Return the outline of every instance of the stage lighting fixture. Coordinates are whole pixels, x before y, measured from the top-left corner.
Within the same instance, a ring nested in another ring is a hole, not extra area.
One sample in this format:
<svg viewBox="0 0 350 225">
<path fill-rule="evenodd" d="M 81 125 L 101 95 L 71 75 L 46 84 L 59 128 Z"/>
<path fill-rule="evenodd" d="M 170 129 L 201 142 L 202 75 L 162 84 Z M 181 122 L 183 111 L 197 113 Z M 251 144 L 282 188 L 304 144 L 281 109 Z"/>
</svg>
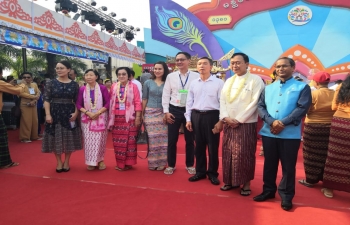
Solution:
<svg viewBox="0 0 350 225">
<path fill-rule="evenodd" d="M 121 34 L 124 32 L 123 29 L 119 28 L 118 29 L 118 33 Z"/>
<path fill-rule="evenodd" d="M 111 11 L 108 15 L 112 17 L 116 17 L 116 13 L 112 12 Z"/>
<path fill-rule="evenodd" d="M 132 26 L 130 26 L 130 30 L 134 30 L 134 27 Z"/>
<path fill-rule="evenodd" d="M 84 20 L 88 20 L 89 22 L 89 24 L 93 25 L 91 26 L 96 26 L 97 24 L 101 22 L 102 19 L 97 15 L 93 12 L 83 11 L 82 10 L 81 15 L 84 16 Z"/>
<path fill-rule="evenodd" d="M 98 8 L 99 10 L 103 11 L 107 11 L 109 9 L 105 6 L 102 6 Z"/>
<path fill-rule="evenodd" d="M 96 4 L 96 1 L 92 0 L 89 0 L 88 3 L 89 4 L 93 6 L 96 6 L 97 2 Z"/>
<path fill-rule="evenodd" d="M 78 11 L 78 7 L 77 4 L 73 4 L 70 0 L 57 0 L 55 1 L 56 5 L 55 8 L 56 12 L 60 11 L 64 14 L 66 14 L 70 12 L 72 12 L 76 13 Z"/>
<path fill-rule="evenodd" d="M 122 18 L 121 20 L 120 18 L 120 21 L 125 22 L 128 20 L 126 18 Z"/>
<path fill-rule="evenodd" d="M 140 28 L 137 27 L 135 30 L 138 32 L 140 31 Z"/>
<path fill-rule="evenodd" d="M 105 28 L 108 33 L 112 33 L 115 29 L 116 28 L 114 23 L 110 21 L 103 21 L 103 23 L 102 23 L 105 27 Z"/>
<path fill-rule="evenodd" d="M 134 38 L 134 34 L 131 32 L 127 31 L 125 34 L 125 39 L 129 42 L 133 40 Z"/>
</svg>

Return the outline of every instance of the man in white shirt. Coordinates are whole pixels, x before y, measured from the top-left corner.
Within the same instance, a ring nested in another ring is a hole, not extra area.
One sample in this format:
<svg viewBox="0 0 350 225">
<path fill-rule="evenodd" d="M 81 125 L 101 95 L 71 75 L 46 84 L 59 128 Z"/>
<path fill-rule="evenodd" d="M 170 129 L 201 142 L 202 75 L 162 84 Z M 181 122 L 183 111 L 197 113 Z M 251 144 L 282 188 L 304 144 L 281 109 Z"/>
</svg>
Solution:
<svg viewBox="0 0 350 225">
<path fill-rule="evenodd" d="M 224 186 L 220 187 L 222 191 L 227 191 L 242 186 L 240 193 L 243 196 L 248 196 L 251 194 L 250 185 L 250 181 L 254 179 L 255 167 L 255 156 L 257 140 L 257 122 L 258 118 L 257 105 L 260 95 L 264 88 L 264 84 L 262 80 L 259 76 L 251 74 L 248 70 L 249 63 L 249 59 L 247 55 L 243 53 L 235 53 L 230 60 L 230 68 L 235 74 L 225 82 L 220 99 L 220 118 L 225 124 L 224 129 L 222 154 L 223 176 Z"/>
<path fill-rule="evenodd" d="M 131 71 L 131 74 L 130 81 L 135 84 L 136 84 L 136 85 L 138 88 L 140 95 L 141 100 L 142 98 L 142 85 L 139 81 L 134 78 L 135 77 L 135 73 L 132 69 Z"/>
<path fill-rule="evenodd" d="M 162 99 L 163 110 L 166 115 L 168 126 L 168 168 L 163 172 L 169 175 L 174 173 L 176 162 L 177 143 L 179 135 L 179 129 L 181 124 L 186 125 L 186 119 L 184 115 L 186 108 L 186 101 L 189 87 L 192 81 L 199 78 L 199 74 L 188 70 L 191 58 L 190 54 L 186 52 L 178 52 L 175 58 L 176 65 L 179 70 L 169 74 L 164 85 Z M 186 144 L 186 168 L 189 174 L 197 174 L 194 167 L 194 140 L 193 133 L 184 128 L 184 133 Z"/>
<path fill-rule="evenodd" d="M 191 82 L 187 99 L 185 118 L 186 116 L 186 127 L 190 132 L 194 131 L 196 147 L 195 146 L 196 166 L 196 174 L 188 179 L 191 183 L 206 178 L 207 176 L 213 185 L 218 185 L 221 183 L 218 179 L 218 170 L 219 164 L 218 151 L 220 140 L 220 132 L 212 130 L 217 128 L 215 126 L 219 121 L 220 99 L 221 90 L 224 84 L 222 80 L 215 77 L 216 76 L 211 76 L 210 72 L 213 66 L 213 60 L 207 57 L 201 57 L 196 64 L 201 77 Z M 208 150 L 209 162 L 207 167 L 206 147 Z"/>
</svg>

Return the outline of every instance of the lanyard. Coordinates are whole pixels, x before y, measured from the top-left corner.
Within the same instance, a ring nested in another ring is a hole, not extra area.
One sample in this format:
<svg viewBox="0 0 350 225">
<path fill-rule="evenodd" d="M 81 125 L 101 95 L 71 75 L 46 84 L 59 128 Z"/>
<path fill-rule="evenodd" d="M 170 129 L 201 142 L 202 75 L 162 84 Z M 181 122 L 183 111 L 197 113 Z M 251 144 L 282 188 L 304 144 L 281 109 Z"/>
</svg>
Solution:
<svg viewBox="0 0 350 225">
<path fill-rule="evenodd" d="M 188 73 L 185 83 L 184 85 L 181 78 L 181 76 L 179 73 L 179 77 L 182 87 L 183 91 L 185 89 L 185 85 L 186 85 L 190 74 Z"/>
</svg>

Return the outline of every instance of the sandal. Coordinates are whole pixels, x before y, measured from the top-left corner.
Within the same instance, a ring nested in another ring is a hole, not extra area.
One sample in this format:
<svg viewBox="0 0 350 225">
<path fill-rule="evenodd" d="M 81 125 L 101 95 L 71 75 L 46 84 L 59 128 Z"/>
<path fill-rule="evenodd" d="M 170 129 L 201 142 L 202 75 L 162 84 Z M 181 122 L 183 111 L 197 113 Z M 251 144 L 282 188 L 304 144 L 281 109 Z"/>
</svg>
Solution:
<svg viewBox="0 0 350 225">
<path fill-rule="evenodd" d="M 120 168 L 117 166 L 114 168 L 119 171 L 126 171 L 132 168 L 132 166 L 125 166 L 124 168 Z"/>
<path fill-rule="evenodd" d="M 186 167 L 186 169 L 190 175 L 195 175 L 196 173 L 196 169 L 193 167 Z"/>
<path fill-rule="evenodd" d="M 13 162 L 5 166 L 1 167 L 0 168 L 1 169 L 5 169 L 17 166 L 20 164 L 16 162 Z"/>
<path fill-rule="evenodd" d="M 305 186 L 311 188 L 315 185 L 307 182 L 305 181 L 307 180 L 303 179 L 298 181 L 300 184 Z"/>
<path fill-rule="evenodd" d="M 245 196 L 249 196 L 251 194 L 251 190 L 249 189 L 245 189 L 241 188 L 240 195 Z"/>
<path fill-rule="evenodd" d="M 158 166 L 156 170 L 158 171 L 161 171 L 165 169 L 165 166 L 160 166 L 159 168 Z"/>
<path fill-rule="evenodd" d="M 175 169 L 175 167 L 168 167 L 164 170 L 164 174 L 171 175 L 172 175 Z"/>
<path fill-rule="evenodd" d="M 91 171 L 95 169 L 95 166 L 87 166 L 87 170 Z"/>
<path fill-rule="evenodd" d="M 221 189 L 219 190 L 226 191 L 240 187 L 241 186 L 234 186 L 225 184 L 225 185 L 219 188 Z"/>
<path fill-rule="evenodd" d="M 106 168 L 106 166 L 104 162 L 102 161 L 98 163 L 98 166 L 99 170 L 105 170 Z"/>
<path fill-rule="evenodd" d="M 321 191 L 324 195 L 325 197 L 329 198 L 333 198 L 333 193 L 330 189 L 324 188 L 322 188 Z"/>
<path fill-rule="evenodd" d="M 149 167 L 148 169 L 152 171 L 158 170 L 157 169 L 157 167 Z"/>
</svg>

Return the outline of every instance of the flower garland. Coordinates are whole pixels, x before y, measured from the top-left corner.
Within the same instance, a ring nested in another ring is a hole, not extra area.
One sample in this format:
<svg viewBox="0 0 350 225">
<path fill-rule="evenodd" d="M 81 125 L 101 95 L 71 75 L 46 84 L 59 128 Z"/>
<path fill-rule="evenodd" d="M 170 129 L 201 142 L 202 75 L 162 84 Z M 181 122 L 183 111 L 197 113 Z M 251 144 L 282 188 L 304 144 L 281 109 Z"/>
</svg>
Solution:
<svg viewBox="0 0 350 225">
<path fill-rule="evenodd" d="M 90 85 L 87 85 L 87 95 L 88 99 L 90 99 L 91 110 L 92 109 L 96 109 L 97 103 L 98 94 L 96 90 L 95 89 L 94 87 L 94 103 L 92 103 L 92 100 L 90 94 L 90 89 L 91 91 Z"/>
<path fill-rule="evenodd" d="M 244 78 L 240 80 L 240 81 L 238 85 L 238 89 L 235 91 L 233 95 L 231 94 L 232 90 L 232 87 L 234 83 L 236 78 L 239 75 L 235 75 L 230 79 L 226 82 L 229 82 L 227 86 L 226 93 L 226 98 L 230 104 L 231 103 L 238 97 L 238 96 L 241 92 L 244 87 L 246 81 L 249 77 L 250 76 L 250 72 L 248 71 Z"/>
<path fill-rule="evenodd" d="M 120 96 L 121 82 L 118 82 L 117 85 L 117 95 L 118 101 L 119 103 L 123 103 L 125 102 L 128 89 L 128 81 L 125 86 L 124 95 L 123 99 L 122 100 Z"/>
</svg>

